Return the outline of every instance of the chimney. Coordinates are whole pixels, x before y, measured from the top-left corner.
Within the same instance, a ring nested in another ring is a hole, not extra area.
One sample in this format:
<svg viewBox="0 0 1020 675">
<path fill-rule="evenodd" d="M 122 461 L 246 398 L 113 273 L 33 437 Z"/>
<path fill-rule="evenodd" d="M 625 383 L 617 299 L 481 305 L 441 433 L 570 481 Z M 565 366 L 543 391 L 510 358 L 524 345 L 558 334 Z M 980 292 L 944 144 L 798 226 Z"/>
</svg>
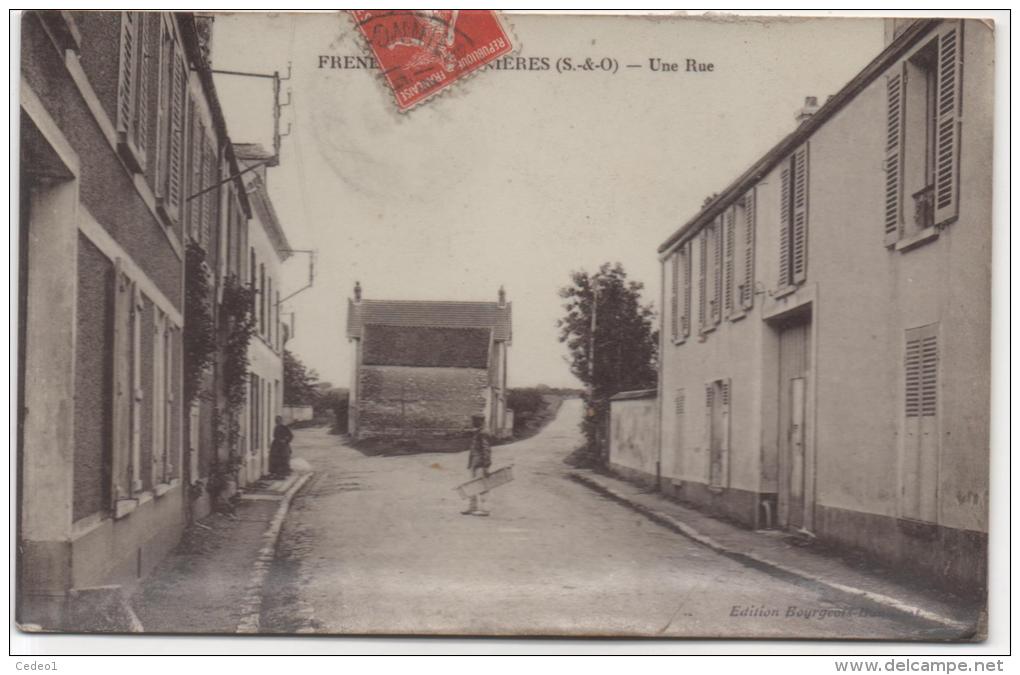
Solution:
<svg viewBox="0 0 1020 675">
<path fill-rule="evenodd" d="M 194 17 L 196 31 L 198 36 L 199 46 L 206 63 L 211 67 L 211 56 L 212 47 L 214 14 L 210 12 L 195 12 Z"/>
<path fill-rule="evenodd" d="M 354 300 L 355 304 L 360 304 L 362 297 L 362 289 L 360 283 L 360 281 L 356 281 L 354 288 Z"/>
<path fill-rule="evenodd" d="M 506 307 L 506 293 L 505 288 L 501 285 L 498 292 L 498 307 Z"/>
<path fill-rule="evenodd" d="M 817 97 L 811 96 L 805 97 L 805 103 L 796 116 L 797 123 L 800 124 L 811 117 L 820 108 Z"/>
</svg>

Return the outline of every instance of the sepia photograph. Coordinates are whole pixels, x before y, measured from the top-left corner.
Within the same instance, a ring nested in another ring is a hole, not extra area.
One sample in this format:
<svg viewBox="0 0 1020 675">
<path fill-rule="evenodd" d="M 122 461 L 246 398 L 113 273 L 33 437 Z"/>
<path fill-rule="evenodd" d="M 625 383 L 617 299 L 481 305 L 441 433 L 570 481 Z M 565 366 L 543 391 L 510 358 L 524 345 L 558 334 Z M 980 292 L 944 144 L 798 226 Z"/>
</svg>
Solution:
<svg viewBox="0 0 1020 675">
<path fill-rule="evenodd" d="M 983 16 L 828 16 L 536 13 L 483 10 L 349 10 L 331 12 L 35 10 L 14 14 L 11 198 L 15 207 L 17 439 L 12 461 L 15 629 L 25 634 L 263 635 L 729 639 L 981 643 L 988 638 L 992 375 L 993 141 L 997 21 Z"/>
</svg>

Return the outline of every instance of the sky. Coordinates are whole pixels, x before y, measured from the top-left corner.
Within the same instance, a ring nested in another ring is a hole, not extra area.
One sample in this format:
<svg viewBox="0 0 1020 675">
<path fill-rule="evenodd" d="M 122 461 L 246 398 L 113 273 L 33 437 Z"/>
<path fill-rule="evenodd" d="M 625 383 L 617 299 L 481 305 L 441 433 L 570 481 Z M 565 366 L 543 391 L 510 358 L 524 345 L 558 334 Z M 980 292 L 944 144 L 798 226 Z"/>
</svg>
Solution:
<svg viewBox="0 0 1020 675">
<path fill-rule="evenodd" d="M 564 312 L 558 292 L 574 269 L 595 270 L 603 261 L 621 262 L 631 278 L 645 283 L 643 301 L 660 306 L 658 245 L 697 212 L 706 196 L 719 191 L 796 126 L 794 118 L 808 95 L 826 100 L 881 51 L 884 37 L 882 19 L 783 19 L 505 15 L 518 56 L 548 58 L 549 70 L 482 71 L 408 113 L 399 113 L 376 70 L 319 68 L 320 56 L 363 55 L 365 50 L 346 14 L 220 14 L 213 25 L 213 69 L 286 74 L 290 63 L 291 104 L 283 109 L 281 164 L 269 170 L 268 187 L 292 248 L 316 250 L 315 283 L 286 302 L 284 312 L 294 314 L 295 335 L 287 347 L 334 386 L 349 386 L 352 363 L 344 328 L 348 300 L 358 280 L 367 299 L 495 300 L 501 284 L 513 304 L 514 338 L 510 353 L 509 386 L 575 386 L 555 322 Z M 215 79 L 233 142 L 271 143 L 272 109 L 271 80 L 219 75 Z M 556 60 L 617 59 L 619 72 L 556 72 Z M 284 264 L 283 296 L 308 282 L 308 256 L 296 255 Z M 684 72 L 687 59 L 713 64 L 711 72 Z M 678 72 L 651 71 L 651 59 L 678 64 Z"/>
</svg>

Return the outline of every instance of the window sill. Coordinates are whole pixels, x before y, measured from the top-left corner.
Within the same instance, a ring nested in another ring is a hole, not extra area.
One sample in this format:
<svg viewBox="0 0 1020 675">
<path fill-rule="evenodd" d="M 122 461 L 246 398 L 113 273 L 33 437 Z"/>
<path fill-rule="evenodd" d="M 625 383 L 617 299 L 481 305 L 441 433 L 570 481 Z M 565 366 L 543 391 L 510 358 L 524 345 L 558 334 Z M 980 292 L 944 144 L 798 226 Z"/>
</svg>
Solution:
<svg viewBox="0 0 1020 675">
<path fill-rule="evenodd" d="M 745 318 L 747 313 L 745 309 L 737 312 L 730 315 L 728 319 L 732 322 L 735 322 Z"/>
<path fill-rule="evenodd" d="M 135 510 L 139 504 L 139 499 L 127 498 L 125 499 L 118 499 L 116 502 L 113 517 L 116 521 L 127 516 Z"/>
<path fill-rule="evenodd" d="M 168 483 L 160 483 L 153 488 L 153 493 L 155 497 L 162 497 L 178 485 L 178 479 L 173 479 Z"/>
<path fill-rule="evenodd" d="M 939 229 L 933 226 L 929 226 L 921 230 L 912 236 L 902 239 L 896 243 L 894 247 L 896 251 L 905 252 L 922 245 L 939 237 Z"/>
<path fill-rule="evenodd" d="M 119 131 L 117 138 L 117 149 L 122 158 L 133 172 L 140 174 L 144 173 L 146 164 L 146 157 L 144 153 L 136 147 L 134 143 L 128 136 L 126 132 Z"/>
<path fill-rule="evenodd" d="M 792 294 L 797 290 L 798 286 L 792 284 L 784 287 L 775 291 L 772 295 L 773 298 L 776 299 L 782 298 Z"/>
</svg>

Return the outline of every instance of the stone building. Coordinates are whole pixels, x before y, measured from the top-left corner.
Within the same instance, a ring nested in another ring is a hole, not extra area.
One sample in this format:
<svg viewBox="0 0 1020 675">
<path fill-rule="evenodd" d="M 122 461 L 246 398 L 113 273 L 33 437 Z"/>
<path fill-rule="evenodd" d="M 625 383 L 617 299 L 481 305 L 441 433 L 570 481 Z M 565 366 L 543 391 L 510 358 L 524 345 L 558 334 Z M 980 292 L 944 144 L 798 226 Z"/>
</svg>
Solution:
<svg viewBox="0 0 1020 675">
<path fill-rule="evenodd" d="M 512 335 L 510 306 L 501 288 L 497 302 L 408 301 L 362 299 L 360 286 L 355 286 L 354 297 L 348 302 L 347 335 L 353 346 L 353 369 L 349 408 L 349 431 L 354 438 L 447 436 L 468 432 L 472 427 L 472 416 L 484 416 L 487 429 L 494 435 L 504 436 L 507 425 L 506 402 L 507 357 Z"/>
<path fill-rule="evenodd" d="M 71 599 L 85 596 L 75 591 L 130 583 L 147 573 L 177 541 L 186 521 L 209 506 L 202 483 L 217 453 L 211 400 L 187 410 L 184 349 L 185 295 L 191 279 L 205 277 L 214 325 L 224 279 L 242 276 L 244 241 L 250 209 L 206 60 L 209 28 L 190 13 L 147 12 L 31 11 L 21 19 L 20 146 L 19 422 L 18 433 L 18 621 L 50 628 L 65 627 Z M 206 386 L 216 386 L 218 364 L 204 376 Z"/>
<path fill-rule="evenodd" d="M 795 130 L 739 176 L 660 247 L 663 287 L 659 407 L 659 482 L 665 492 L 753 527 L 778 527 L 865 552 L 891 565 L 905 565 L 953 588 L 980 587 L 985 581 L 988 526 L 993 33 L 980 21 L 920 20 L 896 26 L 885 49 L 842 89 L 819 107 L 809 100 Z"/>
<path fill-rule="evenodd" d="M 243 438 L 241 443 L 245 458 L 240 477 L 242 484 L 252 483 L 268 473 L 269 453 L 276 416 L 282 415 L 283 393 L 283 351 L 288 336 L 286 326 L 281 320 L 282 263 L 292 255 L 286 235 L 268 192 L 268 171 L 274 155 L 253 144 L 235 144 L 236 151 L 242 170 L 249 169 L 243 176 L 253 216 L 248 222 L 247 251 L 247 281 L 256 292 L 254 307 L 255 319 L 255 333 L 248 347 L 249 368 L 247 402 L 241 425 Z"/>
</svg>

